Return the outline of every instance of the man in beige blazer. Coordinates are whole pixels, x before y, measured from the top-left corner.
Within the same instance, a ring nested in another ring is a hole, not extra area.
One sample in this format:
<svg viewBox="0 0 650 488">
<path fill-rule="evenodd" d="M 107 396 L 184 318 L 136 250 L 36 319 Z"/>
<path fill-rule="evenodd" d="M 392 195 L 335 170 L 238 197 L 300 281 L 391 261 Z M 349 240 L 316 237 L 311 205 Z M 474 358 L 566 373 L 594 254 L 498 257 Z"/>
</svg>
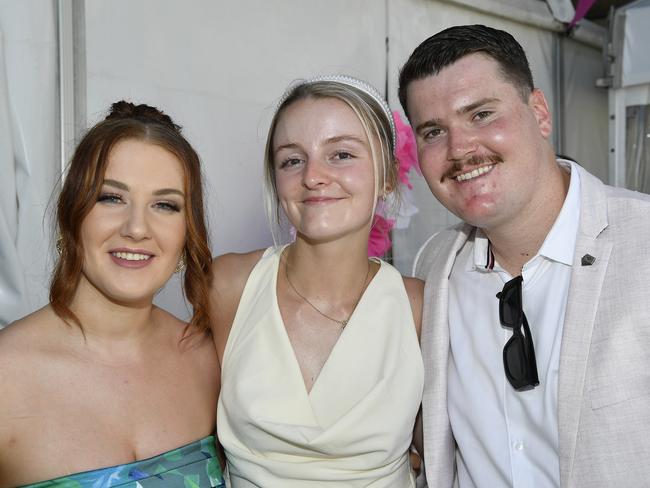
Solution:
<svg viewBox="0 0 650 488">
<path fill-rule="evenodd" d="M 429 487 L 501 487 L 650 487 L 650 196 L 605 185 L 574 162 L 556 158 L 550 143 L 551 117 L 542 91 L 535 89 L 523 49 L 508 33 L 479 25 L 452 27 L 429 38 L 416 49 L 400 72 L 400 100 L 415 131 L 421 168 L 434 197 L 465 222 L 432 236 L 417 255 L 414 274 L 426 280 L 425 311 L 421 341 L 426 377 L 422 409 L 425 468 Z"/>
</svg>

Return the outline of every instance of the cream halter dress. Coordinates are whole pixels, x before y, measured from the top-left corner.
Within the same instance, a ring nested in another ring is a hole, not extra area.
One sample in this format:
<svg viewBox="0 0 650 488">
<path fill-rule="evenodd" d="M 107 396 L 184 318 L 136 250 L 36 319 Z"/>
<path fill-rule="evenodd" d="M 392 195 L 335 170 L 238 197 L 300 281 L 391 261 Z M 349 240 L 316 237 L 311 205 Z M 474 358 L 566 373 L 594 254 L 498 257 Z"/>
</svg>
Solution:
<svg viewBox="0 0 650 488">
<path fill-rule="evenodd" d="M 381 260 L 379 270 L 366 289 L 351 318 L 331 352 L 310 392 L 306 390 L 300 368 L 285 329 L 278 306 L 276 287 L 281 248 L 269 248 L 255 266 L 246 283 L 225 349 L 222 368 L 222 383 L 217 416 L 218 437 L 226 452 L 230 484 L 233 488 L 252 487 L 274 488 L 311 487 L 415 487 L 408 455 L 414 422 L 421 401 L 423 386 L 423 365 L 411 309 L 402 278 L 396 269 Z"/>
</svg>

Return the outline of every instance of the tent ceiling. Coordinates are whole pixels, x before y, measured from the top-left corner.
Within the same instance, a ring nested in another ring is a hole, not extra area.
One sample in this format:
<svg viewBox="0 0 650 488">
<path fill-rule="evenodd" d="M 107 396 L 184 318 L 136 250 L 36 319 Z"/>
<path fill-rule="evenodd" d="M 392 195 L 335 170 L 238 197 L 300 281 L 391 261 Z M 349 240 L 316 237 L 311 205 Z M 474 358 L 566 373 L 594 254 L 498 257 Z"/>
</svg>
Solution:
<svg viewBox="0 0 650 488">
<path fill-rule="evenodd" d="M 634 0 L 596 0 L 596 1 L 587 14 L 586 18 L 593 21 L 606 21 L 611 7 L 618 8 L 632 2 Z M 579 0 L 572 0 L 574 7 L 577 5 Z"/>
</svg>

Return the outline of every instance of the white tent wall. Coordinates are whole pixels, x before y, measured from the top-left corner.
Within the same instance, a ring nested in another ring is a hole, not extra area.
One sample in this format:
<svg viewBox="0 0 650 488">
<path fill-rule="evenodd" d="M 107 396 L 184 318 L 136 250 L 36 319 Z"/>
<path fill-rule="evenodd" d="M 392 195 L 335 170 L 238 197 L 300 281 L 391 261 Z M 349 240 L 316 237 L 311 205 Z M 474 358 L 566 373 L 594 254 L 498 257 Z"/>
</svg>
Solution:
<svg viewBox="0 0 650 488">
<path fill-rule="evenodd" d="M 89 126 L 101 119 L 110 103 L 123 98 L 159 106 L 184 127 L 184 133 L 200 154 L 207 182 L 212 248 L 216 254 L 232 251 L 246 251 L 270 245 L 272 241 L 263 208 L 262 187 L 262 160 L 267 128 L 275 106 L 284 89 L 292 80 L 324 73 L 347 73 L 367 80 L 382 89 L 385 85 L 386 56 L 385 41 L 386 23 L 384 2 L 375 0 L 332 0 L 326 1 L 283 0 L 270 3 L 265 0 L 244 0 L 235 2 L 152 0 L 94 0 L 85 4 L 87 118 Z M 173 279 L 155 301 L 179 316 L 187 317 L 178 279 Z"/>
<path fill-rule="evenodd" d="M 606 89 L 596 87 L 595 81 L 603 75 L 602 51 L 571 39 L 564 39 L 564 61 L 563 65 L 564 75 L 564 90 L 562 107 L 563 115 L 563 143 L 561 148 L 557 148 L 559 152 L 576 160 L 584 167 L 603 181 L 609 184 L 608 153 L 608 94 Z"/>
<path fill-rule="evenodd" d="M 72 8 L 76 25 L 74 53 L 74 99 L 73 107 L 75 127 L 94 124 L 104 116 L 111 102 L 123 99 L 160 106 L 184 127 L 185 134 L 201 155 L 204 167 L 213 252 L 245 251 L 272 244 L 262 204 L 262 157 L 268 123 L 281 92 L 292 80 L 325 73 L 347 73 L 367 80 L 387 93 L 391 107 L 399 109 L 396 93 L 398 70 L 419 41 L 450 25 L 480 22 L 511 31 L 523 44 L 530 58 L 536 84 L 543 89 L 553 110 L 556 103 L 556 25 L 545 3 L 535 0 L 442 1 L 438 0 L 260 0 L 179 2 L 172 0 L 57 0 Z M 21 171 L 32 175 L 31 183 L 17 192 L 21 199 L 20 211 L 31 216 L 20 221 L 17 240 L 13 240 L 24 282 L 18 284 L 1 282 L 0 296 L 22 297 L 23 306 L 3 309 L 10 320 L 46 301 L 48 239 L 42 225 L 44 206 L 56 182 L 58 145 L 55 38 L 55 2 L 0 0 L 1 27 L 5 30 L 5 53 L 18 67 L 5 73 L 10 96 L 0 97 L 0 101 L 11 100 L 11 111 L 1 105 L 0 123 L 18 117 L 10 152 L 3 141 L 0 156 L 26 153 L 29 171 L 16 162 L 17 182 Z M 606 175 L 606 98 L 593 84 L 602 73 L 600 51 L 581 42 L 564 39 L 564 111 L 554 111 L 563 124 L 564 151 L 600 176 Z M 412 174 L 419 211 L 408 230 L 395 232 L 393 257 L 399 268 L 408 274 L 415 251 L 429 235 L 456 220 L 434 200 L 422 178 Z M 177 315 L 188 317 L 177 277 L 157 296 L 157 302 Z M 14 259 L 6 250 L 4 233 L 1 252 L 2 280 L 14 279 L 6 263 Z M 65 149 L 73 141 L 63 133 Z M 2 206 L 12 199 L 3 194 Z M 34 51 L 17 47 L 30 44 Z"/>
<path fill-rule="evenodd" d="M 60 174 L 57 64 L 56 17 L 54 1 L 30 0 L 17 1 L 1 0 L 0 5 L 0 175 L 0 302 L 0 327 L 46 303 L 51 259 L 50 248 L 50 221 L 44 214 Z"/>
<path fill-rule="evenodd" d="M 430 35 L 453 25 L 479 23 L 508 31 L 522 44 L 528 56 L 535 84 L 544 91 L 555 120 L 555 132 L 562 125 L 561 133 L 553 137 L 562 144 L 556 150 L 579 161 L 583 166 L 605 180 L 607 176 L 607 91 L 595 87 L 595 80 L 603 75 L 601 48 L 570 39 L 559 40 L 558 34 L 550 29 L 558 27 L 545 4 L 536 0 L 483 0 L 474 2 L 422 0 L 400 0 L 389 2 L 388 96 L 391 107 L 401 109 L 397 95 L 398 70 L 416 46 Z M 420 212 L 414 216 L 409 229 L 393 231 L 393 256 L 395 265 L 404 273 L 410 273 L 415 254 L 428 237 L 459 220 L 435 200 L 422 177 L 412 173 L 415 200 Z M 562 42 L 563 63 L 560 70 L 558 56 L 557 42 Z M 560 94 L 560 84 L 565 91 Z M 562 81 L 558 83 L 558 74 Z"/>
<path fill-rule="evenodd" d="M 646 52 L 650 43 L 650 0 L 637 0 L 617 10 L 610 29 L 610 57 L 608 57 L 607 77 L 602 81 L 610 85 L 609 96 L 609 135 L 610 147 L 609 160 L 610 182 L 615 185 L 648 192 L 650 188 L 650 169 L 647 165 L 650 158 L 650 128 L 644 114 L 650 110 L 650 58 Z"/>
</svg>

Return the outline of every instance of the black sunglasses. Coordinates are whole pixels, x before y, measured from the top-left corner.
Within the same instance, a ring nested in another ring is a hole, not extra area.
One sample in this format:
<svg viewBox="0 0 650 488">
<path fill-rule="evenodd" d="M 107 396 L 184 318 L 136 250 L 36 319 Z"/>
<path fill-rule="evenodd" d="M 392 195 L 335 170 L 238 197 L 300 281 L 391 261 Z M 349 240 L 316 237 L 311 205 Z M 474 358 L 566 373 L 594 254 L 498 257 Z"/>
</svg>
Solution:
<svg viewBox="0 0 650 488">
<path fill-rule="evenodd" d="M 499 318 L 502 325 L 513 330 L 513 334 L 504 347 L 503 352 L 504 369 L 507 379 L 514 389 L 521 391 L 532 389 L 539 384 L 534 348 L 529 326 L 522 307 L 522 276 L 518 276 L 505 283 L 502 291 L 496 295 L 499 300 Z"/>
</svg>

